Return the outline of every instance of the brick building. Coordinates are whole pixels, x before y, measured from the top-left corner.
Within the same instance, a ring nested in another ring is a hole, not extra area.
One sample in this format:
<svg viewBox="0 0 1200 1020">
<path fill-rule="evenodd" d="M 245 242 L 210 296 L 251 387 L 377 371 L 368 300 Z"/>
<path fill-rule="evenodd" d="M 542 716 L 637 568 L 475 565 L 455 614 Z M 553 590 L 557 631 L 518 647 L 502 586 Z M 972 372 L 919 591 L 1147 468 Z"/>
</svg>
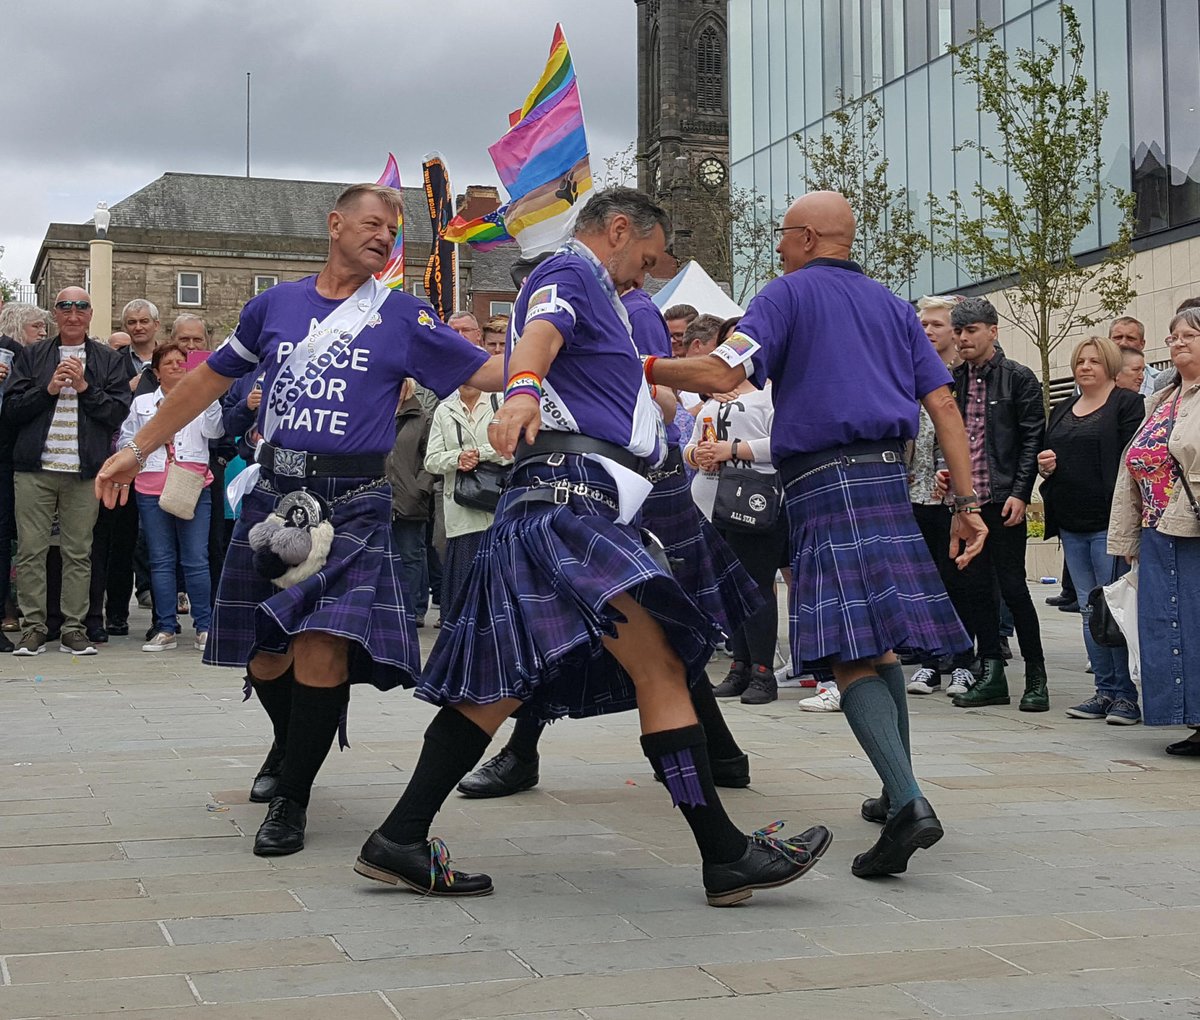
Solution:
<svg viewBox="0 0 1200 1020">
<path fill-rule="evenodd" d="M 125 302 L 143 296 L 156 304 L 165 327 L 184 310 L 202 315 L 217 338 L 232 328 L 243 305 L 258 292 L 281 281 L 298 279 L 317 272 L 327 255 L 326 216 L 346 184 L 170 172 L 112 206 L 108 239 L 113 242 L 113 326 Z M 47 308 L 58 291 L 67 286 L 90 286 L 88 241 L 96 235 L 91 224 L 50 223 L 31 273 L 39 305 Z M 510 244 L 481 255 L 461 250 L 459 305 L 486 317 L 490 305 L 511 303 L 516 295 L 507 271 L 518 251 Z M 424 296 L 422 279 L 432 237 L 425 195 L 421 188 L 404 188 L 406 290 Z M 478 296 L 471 290 L 477 278 L 488 289 Z"/>
</svg>

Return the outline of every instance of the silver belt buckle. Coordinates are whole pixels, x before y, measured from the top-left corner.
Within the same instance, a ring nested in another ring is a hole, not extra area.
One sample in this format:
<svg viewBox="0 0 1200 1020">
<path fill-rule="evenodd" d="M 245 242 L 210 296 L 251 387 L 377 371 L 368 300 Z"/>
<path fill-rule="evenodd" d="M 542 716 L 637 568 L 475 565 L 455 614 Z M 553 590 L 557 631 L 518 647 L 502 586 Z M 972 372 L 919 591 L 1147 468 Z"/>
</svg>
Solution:
<svg viewBox="0 0 1200 1020">
<path fill-rule="evenodd" d="M 892 464 L 899 462 L 899 456 L 896 451 L 888 450 L 882 451 L 882 458 L 884 463 Z"/>
<path fill-rule="evenodd" d="M 552 453 L 546 458 L 546 462 L 549 466 L 558 467 L 564 463 L 565 459 L 565 454 L 557 451 Z"/>
<path fill-rule="evenodd" d="M 273 452 L 272 472 L 279 476 L 301 479 L 306 477 L 307 456 L 304 452 L 276 448 Z"/>
</svg>

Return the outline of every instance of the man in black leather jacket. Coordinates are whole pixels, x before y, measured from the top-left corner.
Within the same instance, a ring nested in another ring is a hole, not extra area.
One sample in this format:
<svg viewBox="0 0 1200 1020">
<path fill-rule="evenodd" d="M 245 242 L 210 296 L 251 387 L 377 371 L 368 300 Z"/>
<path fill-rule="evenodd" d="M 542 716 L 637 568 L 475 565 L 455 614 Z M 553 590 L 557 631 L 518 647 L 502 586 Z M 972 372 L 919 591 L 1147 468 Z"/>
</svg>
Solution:
<svg viewBox="0 0 1200 1020">
<path fill-rule="evenodd" d="M 1039 622 L 1026 581 L 1025 558 L 1027 535 L 1025 515 L 1037 475 L 1037 455 L 1044 442 L 1045 422 L 1041 386 L 1033 372 L 997 350 L 998 317 L 994 306 L 984 298 L 967 298 L 957 304 L 950 314 L 962 363 L 953 371 L 955 395 L 966 424 L 971 452 L 974 486 L 982 501 L 982 514 L 989 531 L 984 551 L 977 559 L 970 583 L 983 598 L 982 584 L 997 586 L 1013 617 L 1026 672 L 1026 688 L 1018 708 L 1024 711 L 1047 711 L 1049 707 L 1046 672 Z M 992 649 L 980 648 L 985 670 L 982 681 L 965 694 L 955 696 L 954 703 L 961 708 L 1010 703 L 1003 663 L 994 660 Z"/>
</svg>

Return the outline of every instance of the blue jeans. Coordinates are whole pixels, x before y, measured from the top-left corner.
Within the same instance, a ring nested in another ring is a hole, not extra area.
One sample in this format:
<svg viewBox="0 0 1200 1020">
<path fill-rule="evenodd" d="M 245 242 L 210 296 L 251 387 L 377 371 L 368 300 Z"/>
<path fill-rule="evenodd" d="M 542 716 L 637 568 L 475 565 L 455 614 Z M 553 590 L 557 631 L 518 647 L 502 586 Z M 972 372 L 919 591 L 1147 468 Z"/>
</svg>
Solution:
<svg viewBox="0 0 1200 1020">
<path fill-rule="evenodd" d="M 1065 531 L 1060 533 L 1065 558 L 1079 598 L 1085 647 L 1095 673 L 1096 692 L 1105 698 L 1126 700 L 1136 705 L 1138 701 L 1137 689 L 1130 677 L 1127 650 L 1123 648 L 1110 648 L 1099 645 L 1092 638 L 1089 625 L 1091 611 L 1087 603 L 1089 593 L 1096 587 L 1110 584 L 1129 569 L 1124 560 L 1106 554 L 1107 532 L 1080 533 Z"/>
<path fill-rule="evenodd" d="M 197 633 L 205 633 L 210 629 L 212 616 L 211 580 L 208 559 L 208 540 L 212 498 L 211 487 L 202 492 L 192 520 L 183 520 L 167 513 L 160 508 L 157 496 L 137 493 L 140 530 L 146 536 L 150 565 L 151 588 L 154 606 L 154 625 L 157 630 L 171 634 L 178 633 L 177 606 L 177 565 L 182 567 L 193 622 Z"/>
<path fill-rule="evenodd" d="M 412 612 L 420 621 L 429 608 L 429 575 L 426 554 L 426 522 L 422 520 L 412 520 L 397 518 L 391 522 L 391 535 L 393 550 L 400 558 L 402 567 L 402 581 L 407 602 L 405 608 Z"/>
</svg>

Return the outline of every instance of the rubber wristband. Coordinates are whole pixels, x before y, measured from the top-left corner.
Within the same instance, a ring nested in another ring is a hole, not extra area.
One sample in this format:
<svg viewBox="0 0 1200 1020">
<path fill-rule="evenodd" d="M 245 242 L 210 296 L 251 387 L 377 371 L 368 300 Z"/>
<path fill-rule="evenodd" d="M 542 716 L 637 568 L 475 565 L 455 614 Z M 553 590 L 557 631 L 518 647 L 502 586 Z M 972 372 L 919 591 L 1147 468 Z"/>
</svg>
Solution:
<svg viewBox="0 0 1200 1020">
<path fill-rule="evenodd" d="M 542 392 L 540 388 L 532 386 L 522 385 L 510 386 L 506 391 L 504 397 L 505 402 L 517 396 L 530 396 L 536 400 L 540 404 L 542 396 Z"/>
<path fill-rule="evenodd" d="M 652 371 L 654 363 L 658 360 L 658 356 L 651 355 L 647 357 L 644 363 L 644 374 L 647 382 L 653 385 L 655 381 L 653 377 Z"/>
<path fill-rule="evenodd" d="M 543 393 L 540 377 L 531 372 L 517 372 L 510 378 L 504 392 L 504 401 L 518 395 L 527 395 L 532 397 L 540 404 Z"/>
</svg>

